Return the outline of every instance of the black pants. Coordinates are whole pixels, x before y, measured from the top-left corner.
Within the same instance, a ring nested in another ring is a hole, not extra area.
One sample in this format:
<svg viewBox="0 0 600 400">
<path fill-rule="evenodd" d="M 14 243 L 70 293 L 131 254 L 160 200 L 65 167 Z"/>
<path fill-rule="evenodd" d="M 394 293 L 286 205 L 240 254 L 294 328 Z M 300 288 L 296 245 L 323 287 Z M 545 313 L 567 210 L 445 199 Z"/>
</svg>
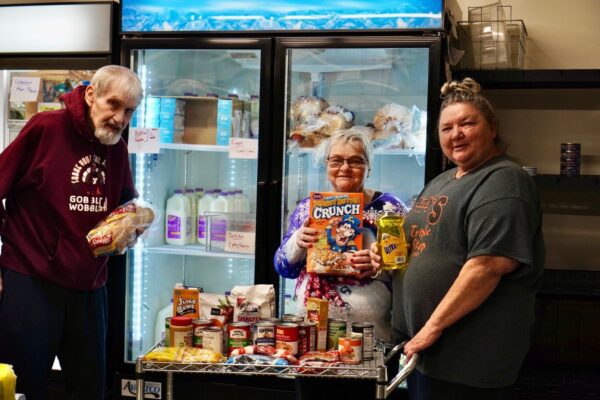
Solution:
<svg viewBox="0 0 600 400">
<path fill-rule="evenodd" d="M 3 291 L 0 297 L 0 363 L 13 364 L 17 378 L 17 392 L 26 394 L 27 400 L 44 399 L 44 387 L 56 355 L 59 359 L 65 380 L 66 391 L 68 399 L 86 400 L 91 399 L 103 399 L 105 380 L 105 352 L 107 313 L 107 299 L 105 287 L 88 292 L 66 289 L 49 282 L 30 277 L 7 269 L 2 269 Z"/>
<path fill-rule="evenodd" d="M 415 369 L 407 378 L 408 390 L 410 400 L 510 400 L 513 386 L 502 387 L 498 388 L 479 388 L 440 380 L 428 377 Z"/>
</svg>

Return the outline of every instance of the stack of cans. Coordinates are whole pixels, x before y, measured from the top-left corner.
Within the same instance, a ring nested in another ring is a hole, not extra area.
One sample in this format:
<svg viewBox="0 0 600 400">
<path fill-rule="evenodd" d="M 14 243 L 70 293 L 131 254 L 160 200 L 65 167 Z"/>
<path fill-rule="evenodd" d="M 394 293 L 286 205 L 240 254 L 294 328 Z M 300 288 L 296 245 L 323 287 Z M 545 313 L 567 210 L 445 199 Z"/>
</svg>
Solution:
<svg viewBox="0 0 600 400">
<path fill-rule="evenodd" d="M 580 172 L 581 147 L 580 143 L 561 143 L 561 157 L 560 176 L 579 176 Z"/>
</svg>

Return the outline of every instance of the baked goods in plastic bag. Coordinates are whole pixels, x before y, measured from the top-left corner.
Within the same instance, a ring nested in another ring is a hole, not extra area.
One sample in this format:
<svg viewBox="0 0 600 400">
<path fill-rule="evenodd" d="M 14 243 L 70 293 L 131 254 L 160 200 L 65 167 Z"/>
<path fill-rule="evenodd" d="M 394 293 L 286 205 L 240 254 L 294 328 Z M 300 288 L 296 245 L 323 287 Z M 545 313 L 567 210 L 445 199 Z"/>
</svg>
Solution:
<svg viewBox="0 0 600 400">
<path fill-rule="evenodd" d="M 395 135 L 398 141 L 397 145 L 402 148 L 402 139 L 401 134 L 408 132 L 412 129 L 412 113 L 405 107 L 395 103 L 391 103 L 385 105 L 378 110 L 375 115 L 373 121 L 376 130 L 373 139 L 378 140 L 386 139 Z"/>
<path fill-rule="evenodd" d="M 221 354 L 208 349 L 204 349 L 191 347 L 158 347 L 146 354 L 143 358 L 145 361 L 168 362 L 180 362 L 191 363 L 195 362 L 204 363 L 218 363 L 223 362 L 227 359 Z"/>
<path fill-rule="evenodd" d="M 317 131 L 323 135 L 330 136 L 336 131 L 340 129 L 346 129 L 353 126 L 355 117 L 353 112 L 341 106 L 333 105 L 328 107 L 320 113 L 319 118 Z"/>
<path fill-rule="evenodd" d="M 119 206 L 115 209 L 95 226 L 86 236 L 89 245 L 95 257 L 123 254 L 130 244 L 134 242 L 139 231 L 143 231 L 149 227 L 154 220 L 155 214 L 151 207 L 147 202 L 138 199 L 134 199 Z"/>
</svg>

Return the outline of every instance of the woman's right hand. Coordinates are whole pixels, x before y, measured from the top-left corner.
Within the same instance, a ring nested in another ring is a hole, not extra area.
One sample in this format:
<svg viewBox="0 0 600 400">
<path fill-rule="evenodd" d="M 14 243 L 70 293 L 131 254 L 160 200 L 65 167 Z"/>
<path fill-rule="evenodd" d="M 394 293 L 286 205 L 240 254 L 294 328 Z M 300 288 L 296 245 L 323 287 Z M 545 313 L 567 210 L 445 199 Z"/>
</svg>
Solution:
<svg viewBox="0 0 600 400">
<path fill-rule="evenodd" d="M 371 265 L 378 271 L 381 267 L 381 262 L 382 260 L 380 255 L 379 254 L 379 250 L 376 242 L 373 242 L 370 247 L 369 251 L 371 259 Z"/>
<path fill-rule="evenodd" d="M 297 236 L 296 234 L 297 241 L 297 245 L 301 248 L 307 249 L 313 246 L 317 242 L 318 238 L 319 231 L 316 229 L 308 227 L 309 222 L 308 218 L 303 224 L 297 231 Z"/>
</svg>

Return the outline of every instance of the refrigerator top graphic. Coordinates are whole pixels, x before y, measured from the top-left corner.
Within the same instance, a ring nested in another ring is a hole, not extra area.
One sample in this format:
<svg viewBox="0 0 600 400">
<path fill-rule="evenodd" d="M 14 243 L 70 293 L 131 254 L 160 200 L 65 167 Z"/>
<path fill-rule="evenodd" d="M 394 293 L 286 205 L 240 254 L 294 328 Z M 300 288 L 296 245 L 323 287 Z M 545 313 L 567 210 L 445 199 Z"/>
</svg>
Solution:
<svg viewBox="0 0 600 400">
<path fill-rule="evenodd" d="M 404 30 L 441 30 L 443 21 L 443 0 L 395 1 L 390 0 L 350 2 L 337 0 L 324 3 L 317 0 L 291 0 L 236 2 L 216 2 L 208 0 L 122 0 L 122 32 L 223 32 L 254 31 L 297 31 Z"/>
</svg>

